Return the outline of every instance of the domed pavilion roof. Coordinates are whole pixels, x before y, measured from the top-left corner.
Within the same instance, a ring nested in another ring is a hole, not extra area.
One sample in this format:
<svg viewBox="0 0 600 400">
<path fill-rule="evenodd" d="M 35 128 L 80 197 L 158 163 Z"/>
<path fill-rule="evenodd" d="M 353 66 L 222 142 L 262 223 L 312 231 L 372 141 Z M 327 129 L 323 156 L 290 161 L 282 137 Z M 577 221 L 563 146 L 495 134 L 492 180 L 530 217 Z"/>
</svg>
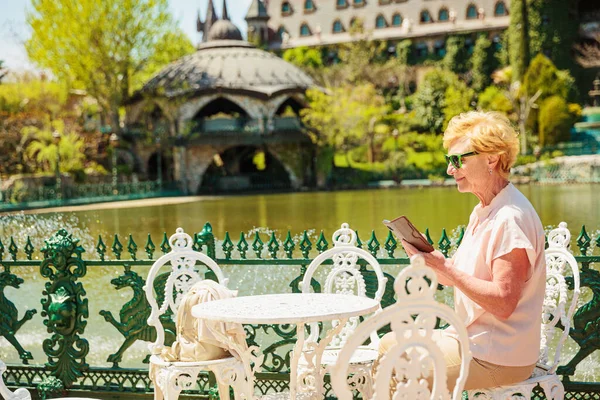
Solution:
<svg viewBox="0 0 600 400">
<path fill-rule="evenodd" d="M 314 81 L 300 69 L 271 53 L 261 50 L 243 40 L 238 29 L 229 20 L 218 20 L 210 29 L 207 42 L 200 44 L 197 51 L 172 63 L 159 72 L 146 83 L 138 94 L 153 94 L 171 97 L 217 93 L 245 94 L 263 98 L 267 98 L 284 93 L 303 93 L 307 88 L 316 86 Z"/>
<path fill-rule="evenodd" d="M 242 41 L 243 39 L 242 35 L 240 31 L 233 23 L 228 20 L 217 20 L 211 27 L 208 33 L 207 41 L 226 40 L 237 40 Z"/>
</svg>

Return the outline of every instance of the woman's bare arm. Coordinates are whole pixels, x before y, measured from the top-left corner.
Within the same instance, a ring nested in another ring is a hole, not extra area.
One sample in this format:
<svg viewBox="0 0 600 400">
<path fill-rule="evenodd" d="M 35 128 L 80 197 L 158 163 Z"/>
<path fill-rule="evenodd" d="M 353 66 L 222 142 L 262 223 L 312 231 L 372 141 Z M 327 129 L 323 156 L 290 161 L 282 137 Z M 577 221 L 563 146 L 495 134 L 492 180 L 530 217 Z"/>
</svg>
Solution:
<svg viewBox="0 0 600 400">
<path fill-rule="evenodd" d="M 492 261 L 492 281 L 483 280 L 467 274 L 453 267 L 452 260 L 444 258 L 442 254 L 428 253 L 421 253 L 409 244 L 403 241 L 409 255 L 420 253 L 424 256 L 427 265 L 436 271 L 440 283 L 454 286 L 459 289 L 467 296 L 487 311 L 499 318 L 506 319 L 513 313 L 520 299 L 524 285 L 526 281 L 530 264 L 525 249 L 515 249 L 509 253 Z"/>
</svg>

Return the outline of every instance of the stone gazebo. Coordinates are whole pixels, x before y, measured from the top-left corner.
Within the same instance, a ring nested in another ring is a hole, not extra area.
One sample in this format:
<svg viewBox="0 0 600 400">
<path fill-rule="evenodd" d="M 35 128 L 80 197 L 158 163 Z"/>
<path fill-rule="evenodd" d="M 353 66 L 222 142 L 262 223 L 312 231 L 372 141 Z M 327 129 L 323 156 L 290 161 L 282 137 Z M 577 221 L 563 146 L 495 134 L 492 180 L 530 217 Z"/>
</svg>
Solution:
<svg viewBox="0 0 600 400">
<path fill-rule="evenodd" d="M 135 96 L 128 110 L 128 125 L 140 127 L 155 136 L 160 135 L 162 145 L 138 145 L 136 150 L 150 177 L 157 168 L 157 152 L 161 150 L 162 171 L 170 171 L 173 179 L 180 182 L 186 193 L 258 189 L 295 188 L 313 184 L 313 145 L 300 123 L 299 112 L 305 105 L 304 96 L 306 89 L 315 85 L 312 79 L 296 67 L 271 53 L 261 50 L 244 40 L 238 28 L 227 19 L 212 21 L 198 24 L 198 29 L 206 31 L 206 23 L 211 25 L 197 51 L 170 64 L 149 80 Z"/>
</svg>

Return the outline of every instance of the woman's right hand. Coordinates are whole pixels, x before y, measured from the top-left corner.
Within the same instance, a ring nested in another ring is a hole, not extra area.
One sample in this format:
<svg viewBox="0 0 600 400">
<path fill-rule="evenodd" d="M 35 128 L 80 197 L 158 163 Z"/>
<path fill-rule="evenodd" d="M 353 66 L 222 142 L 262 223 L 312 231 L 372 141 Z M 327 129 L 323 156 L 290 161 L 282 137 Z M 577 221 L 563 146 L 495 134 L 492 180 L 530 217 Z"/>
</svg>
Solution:
<svg viewBox="0 0 600 400">
<path fill-rule="evenodd" d="M 429 253 L 420 251 L 403 239 L 402 244 L 409 258 L 416 254 L 422 255 L 425 261 L 426 265 L 433 269 L 436 273 L 440 284 L 447 286 L 453 286 L 454 284 L 450 279 L 447 271 L 451 266 L 451 259 L 447 259 L 440 251 L 436 250 Z"/>
</svg>

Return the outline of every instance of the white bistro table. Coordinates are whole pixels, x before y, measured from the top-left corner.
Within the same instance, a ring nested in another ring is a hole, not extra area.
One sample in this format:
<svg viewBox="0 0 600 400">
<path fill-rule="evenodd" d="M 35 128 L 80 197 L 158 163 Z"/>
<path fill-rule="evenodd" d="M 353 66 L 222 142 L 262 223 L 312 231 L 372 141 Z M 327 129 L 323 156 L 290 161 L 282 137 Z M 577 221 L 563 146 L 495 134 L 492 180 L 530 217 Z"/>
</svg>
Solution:
<svg viewBox="0 0 600 400">
<path fill-rule="evenodd" d="M 191 313 L 194 317 L 223 322 L 233 322 L 245 324 L 296 324 L 297 339 L 290 364 L 290 399 L 305 398 L 323 399 L 323 376 L 325 371 L 321 366 L 322 354 L 334 335 L 340 332 L 349 318 L 368 314 L 376 311 L 379 307 L 379 302 L 370 298 L 344 294 L 302 293 L 289 293 L 246 296 L 207 302 L 194 306 Z M 339 320 L 338 324 L 328 331 L 324 338 L 317 343 L 305 343 L 305 323 Z M 300 372 L 299 363 L 301 356 L 303 360 Z"/>
</svg>

